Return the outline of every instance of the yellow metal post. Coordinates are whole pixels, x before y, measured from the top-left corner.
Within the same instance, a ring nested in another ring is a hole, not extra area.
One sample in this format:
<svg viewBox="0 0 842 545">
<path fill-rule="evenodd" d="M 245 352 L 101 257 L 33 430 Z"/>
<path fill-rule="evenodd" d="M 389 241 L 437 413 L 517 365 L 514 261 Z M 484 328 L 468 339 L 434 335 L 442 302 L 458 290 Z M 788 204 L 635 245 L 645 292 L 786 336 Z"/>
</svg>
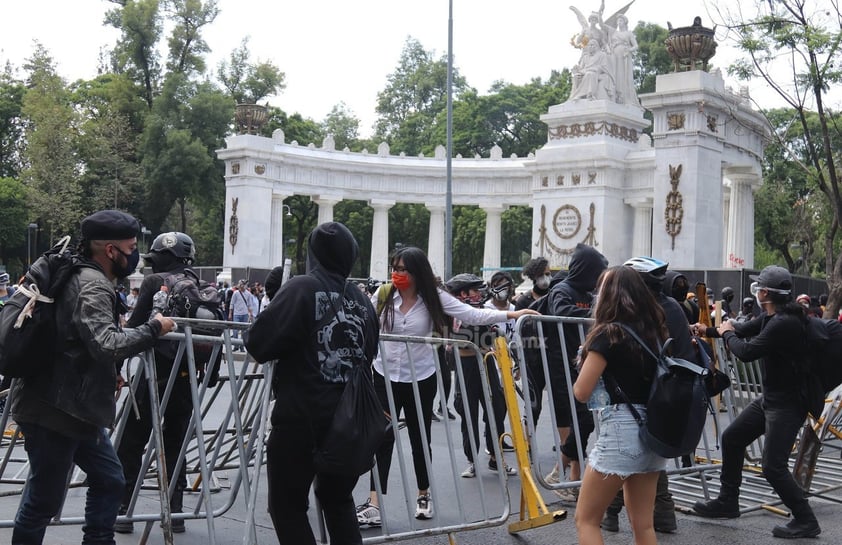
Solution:
<svg viewBox="0 0 842 545">
<path fill-rule="evenodd" d="M 509 525 L 508 531 L 513 534 L 528 529 L 547 525 L 566 518 L 567 510 L 561 510 L 550 512 L 547 507 L 537 488 L 531 469 L 529 453 L 529 445 L 526 439 L 516 393 L 512 370 L 512 363 L 505 337 L 498 337 L 495 341 L 495 355 L 501 371 L 503 390 L 509 416 L 513 442 L 521 481 L 520 520 Z"/>
</svg>

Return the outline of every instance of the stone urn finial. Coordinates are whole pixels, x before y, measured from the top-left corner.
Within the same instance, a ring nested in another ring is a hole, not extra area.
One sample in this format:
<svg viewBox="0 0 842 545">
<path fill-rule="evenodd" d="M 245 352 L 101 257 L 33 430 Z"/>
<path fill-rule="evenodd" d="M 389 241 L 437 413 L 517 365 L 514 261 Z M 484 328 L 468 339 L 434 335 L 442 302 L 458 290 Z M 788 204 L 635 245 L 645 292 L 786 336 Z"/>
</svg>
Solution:
<svg viewBox="0 0 842 545">
<path fill-rule="evenodd" d="M 668 22 L 669 35 L 665 42 L 668 52 L 673 60 L 675 72 L 698 70 L 708 71 L 708 61 L 715 55 L 717 44 L 714 39 L 715 27 L 711 29 L 702 26 L 701 17 L 694 17 L 693 25 L 685 27 L 674 28 Z"/>
<path fill-rule="evenodd" d="M 267 120 L 267 110 L 266 106 L 250 103 L 241 103 L 236 105 L 235 112 L 235 119 L 239 134 L 260 134 L 260 130 Z"/>
</svg>

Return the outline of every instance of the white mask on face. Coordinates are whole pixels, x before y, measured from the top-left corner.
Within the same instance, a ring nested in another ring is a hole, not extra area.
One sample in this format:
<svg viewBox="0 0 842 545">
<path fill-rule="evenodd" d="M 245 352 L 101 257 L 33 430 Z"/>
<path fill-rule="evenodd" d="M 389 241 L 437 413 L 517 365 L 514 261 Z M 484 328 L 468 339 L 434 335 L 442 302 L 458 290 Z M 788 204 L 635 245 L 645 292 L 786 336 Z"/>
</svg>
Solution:
<svg viewBox="0 0 842 545">
<path fill-rule="evenodd" d="M 535 280 L 535 286 L 540 289 L 543 290 L 548 288 L 550 284 L 551 279 L 551 275 L 542 275 Z"/>
</svg>

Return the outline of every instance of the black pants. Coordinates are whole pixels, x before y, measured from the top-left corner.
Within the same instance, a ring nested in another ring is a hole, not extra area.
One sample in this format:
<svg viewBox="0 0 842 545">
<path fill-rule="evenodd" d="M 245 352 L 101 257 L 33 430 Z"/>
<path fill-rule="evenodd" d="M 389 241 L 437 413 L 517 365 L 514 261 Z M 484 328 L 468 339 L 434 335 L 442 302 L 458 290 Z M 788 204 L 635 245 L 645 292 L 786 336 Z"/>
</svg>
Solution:
<svg viewBox="0 0 842 545">
<path fill-rule="evenodd" d="M 788 459 L 799 430 L 804 423 L 807 412 L 798 400 L 766 403 L 763 396 L 750 403 L 724 431 L 722 437 L 722 445 L 721 496 L 737 497 L 742 480 L 742 471 L 745 448 L 757 438 L 765 434 L 764 448 L 762 454 L 762 465 L 763 475 L 797 520 L 816 520 L 803 490 L 796 482 L 788 466 Z"/>
<path fill-rule="evenodd" d="M 145 382 L 137 388 L 136 400 L 140 416 L 139 420 L 132 411 L 127 420 L 117 453 L 123 468 L 126 485 L 121 504 L 122 509 L 127 507 L 142 465 L 143 453 L 152 429 L 152 419 L 149 392 Z M 187 431 L 192 413 L 192 404 L 189 379 L 180 375 L 175 381 L 169 400 L 165 409 L 162 429 L 168 479 L 172 479 L 178 455 Z M 181 512 L 183 503 L 183 492 L 186 487 L 186 462 L 182 462 L 174 491 L 170 499 L 172 512 Z M 159 395 L 163 396 L 166 385 L 166 379 L 160 376 Z"/>
<path fill-rule="evenodd" d="M 413 391 L 412 383 L 391 382 L 396 412 L 392 417 L 398 419 L 403 411 L 410 442 L 414 469 L 418 490 L 429 490 L 429 476 L 424 458 L 424 448 L 432 458 L 430 439 L 433 403 L 436 393 L 436 375 L 434 374 L 418 382 L 421 410 L 421 421 L 426 431 L 427 443 L 423 442 Z M 376 454 L 377 467 L 383 494 L 387 494 L 387 485 L 395 439 L 391 426 Z M 374 371 L 374 388 L 383 407 L 388 411 L 389 407 L 386 390 L 385 377 Z M 375 491 L 375 485 L 373 475 L 370 482 L 370 490 Z"/>
<path fill-rule="evenodd" d="M 486 359 L 481 363 L 477 354 L 473 352 L 460 357 L 462 368 L 466 397 L 462 397 L 462 388 L 458 387 L 458 380 L 454 407 L 461 418 L 461 429 L 464 453 L 469 462 L 473 463 L 475 459 L 473 450 L 471 446 L 471 435 L 475 444 L 479 450 L 479 410 L 482 406 L 486 449 L 490 452 L 494 453 L 494 444 L 497 440 L 497 436 L 492 433 L 487 412 L 485 408 L 482 379 L 478 365 L 485 365 L 491 394 L 491 403 L 494 420 L 498 434 L 503 433 L 504 429 L 506 412 L 505 400 L 494 360 L 490 358 Z M 466 415 L 470 411 L 470 420 Z"/>
<path fill-rule="evenodd" d="M 313 454 L 315 446 L 314 433 L 310 423 L 305 421 L 274 423 L 267 445 L 268 508 L 280 545 L 315 545 L 316 541 L 307 515 L 309 504 L 309 491 L 315 477 L 315 494 L 321 505 L 332 545 L 358 545 L 362 543 L 352 492 L 358 480 L 357 476 L 330 474 L 317 474 L 313 465 Z"/>
</svg>

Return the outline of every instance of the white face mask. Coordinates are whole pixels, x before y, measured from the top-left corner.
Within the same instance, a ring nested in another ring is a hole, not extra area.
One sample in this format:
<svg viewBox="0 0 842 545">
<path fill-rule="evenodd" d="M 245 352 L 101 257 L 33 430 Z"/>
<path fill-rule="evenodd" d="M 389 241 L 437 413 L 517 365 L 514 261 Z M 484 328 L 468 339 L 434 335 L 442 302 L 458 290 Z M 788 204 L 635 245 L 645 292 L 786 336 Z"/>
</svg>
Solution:
<svg viewBox="0 0 842 545">
<path fill-rule="evenodd" d="M 549 275 L 542 275 L 535 280 L 535 286 L 539 289 L 546 289 L 550 286 L 551 276 Z"/>
<path fill-rule="evenodd" d="M 499 291 L 492 290 L 493 296 L 497 301 L 507 301 L 509 297 L 509 292 L 508 288 L 505 288 Z"/>
</svg>

